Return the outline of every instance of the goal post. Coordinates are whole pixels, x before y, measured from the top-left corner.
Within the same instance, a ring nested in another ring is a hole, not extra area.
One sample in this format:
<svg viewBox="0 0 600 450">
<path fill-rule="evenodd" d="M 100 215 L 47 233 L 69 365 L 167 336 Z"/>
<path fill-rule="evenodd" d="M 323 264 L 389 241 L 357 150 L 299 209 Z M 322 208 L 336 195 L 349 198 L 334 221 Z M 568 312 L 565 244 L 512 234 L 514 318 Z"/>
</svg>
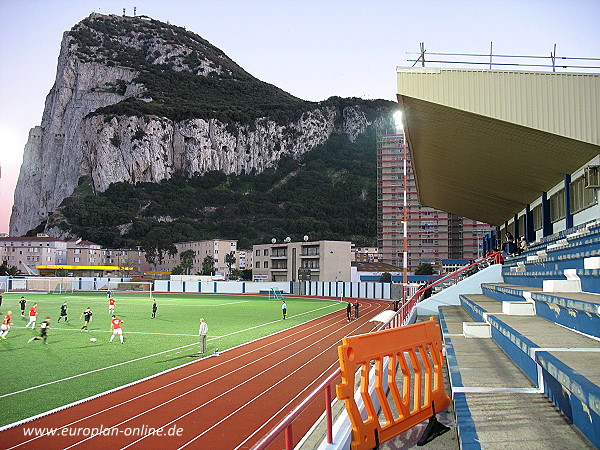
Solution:
<svg viewBox="0 0 600 450">
<path fill-rule="evenodd" d="M 56 291 L 59 293 L 73 292 L 72 277 L 25 277 L 23 278 L 13 278 L 10 283 L 11 291 L 22 292 L 53 293 Z"/>
<path fill-rule="evenodd" d="M 110 291 L 114 297 L 120 294 L 141 294 L 148 295 L 149 298 L 152 298 L 153 286 L 153 282 L 126 281 L 109 281 L 107 285 L 107 292 Z"/>
<path fill-rule="evenodd" d="M 270 289 L 269 298 L 271 300 L 284 300 L 282 292 L 278 289 L 276 288 L 272 288 Z"/>
<path fill-rule="evenodd" d="M 71 281 L 64 281 L 60 280 L 56 285 L 53 291 L 51 292 L 54 294 L 58 294 L 73 293 L 73 282 Z"/>
</svg>

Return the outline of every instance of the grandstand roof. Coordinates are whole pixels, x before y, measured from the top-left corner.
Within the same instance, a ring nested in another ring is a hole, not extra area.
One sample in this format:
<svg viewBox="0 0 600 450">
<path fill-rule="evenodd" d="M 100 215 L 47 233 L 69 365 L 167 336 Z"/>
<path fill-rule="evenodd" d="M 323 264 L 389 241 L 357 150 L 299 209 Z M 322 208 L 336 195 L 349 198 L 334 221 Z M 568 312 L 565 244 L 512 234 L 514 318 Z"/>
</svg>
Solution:
<svg viewBox="0 0 600 450">
<path fill-rule="evenodd" d="M 574 172 L 598 154 L 600 141 L 597 124 L 600 119 L 600 74 L 559 74 L 489 71 L 398 68 L 398 101 L 403 112 L 404 130 L 409 146 L 420 202 L 425 205 L 495 225 L 501 224 L 564 179 L 564 174 Z"/>
</svg>

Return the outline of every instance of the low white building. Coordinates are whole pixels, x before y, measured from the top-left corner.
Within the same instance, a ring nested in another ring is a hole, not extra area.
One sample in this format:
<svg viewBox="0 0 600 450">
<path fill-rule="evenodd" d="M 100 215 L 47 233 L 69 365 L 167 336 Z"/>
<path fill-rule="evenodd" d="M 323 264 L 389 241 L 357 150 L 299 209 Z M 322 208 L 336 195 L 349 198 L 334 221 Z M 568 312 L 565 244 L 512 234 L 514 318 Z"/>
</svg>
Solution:
<svg viewBox="0 0 600 450">
<path fill-rule="evenodd" d="M 302 242 L 287 242 L 256 245 L 253 246 L 253 281 L 300 281 L 304 280 L 317 281 L 351 281 L 351 272 L 350 268 L 352 259 L 351 242 L 347 241 L 306 241 Z"/>
</svg>

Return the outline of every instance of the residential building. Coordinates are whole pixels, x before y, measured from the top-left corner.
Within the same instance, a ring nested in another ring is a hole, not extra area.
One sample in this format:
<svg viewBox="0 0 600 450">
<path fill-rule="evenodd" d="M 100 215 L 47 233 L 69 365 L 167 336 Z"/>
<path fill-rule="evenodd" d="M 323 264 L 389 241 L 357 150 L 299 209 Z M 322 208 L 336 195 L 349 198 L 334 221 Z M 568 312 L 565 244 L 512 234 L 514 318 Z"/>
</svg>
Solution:
<svg viewBox="0 0 600 450">
<path fill-rule="evenodd" d="M 72 239 L 67 242 L 67 258 L 66 265 L 104 265 L 101 245 L 89 241 L 85 241 L 81 239 Z"/>
<path fill-rule="evenodd" d="M 352 255 L 350 241 L 305 241 L 301 242 L 287 242 L 256 245 L 253 246 L 253 281 L 297 281 L 301 280 L 320 281 L 351 281 L 351 265 Z"/>
<path fill-rule="evenodd" d="M 67 258 L 67 242 L 57 238 L 50 237 L 44 234 L 40 234 L 35 237 L 0 237 L 0 245 L 2 248 L 2 262 L 9 266 L 16 266 L 23 274 L 34 275 L 38 275 L 39 273 L 36 268 L 37 265 L 66 264 Z"/>
<path fill-rule="evenodd" d="M 379 260 L 379 251 L 377 247 L 357 247 L 353 245 L 352 248 L 352 252 L 354 256 L 353 261 L 358 262 L 373 263 L 377 263 Z"/>
<path fill-rule="evenodd" d="M 102 249 L 102 259 L 104 265 L 112 265 L 120 267 L 131 267 L 134 274 L 143 274 L 146 272 L 150 271 L 151 265 L 146 261 L 145 254 L 140 247 L 133 249 Z"/>
<path fill-rule="evenodd" d="M 176 255 L 166 255 L 162 264 L 156 264 L 154 270 L 161 271 L 172 271 L 172 269 L 181 263 L 181 254 L 190 250 L 194 252 L 193 265 L 190 272 L 192 274 L 202 273 L 202 267 L 204 260 L 208 255 L 214 258 L 214 267 L 213 274 L 219 274 L 225 276 L 229 276 L 229 268 L 226 262 L 226 255 L 233 252 L 236 257 L 236 263 L 232 264 L 232 269 L 237 268 L 237 258 L 236 254 L 237 250 L 237 240 L 221 240 L 215 239 L 212 240 L 181 242 L 174 244 L 177 250 Z"/>
<path fill-rule="evenodd" d="M 236 254 L 236 267 L 241 270 L 250 269 L 250 271 L 253 267 L 253 253 L 252 249 L 239 249 Z"/>
<path fill-rule="evenodd" d="M 440 267 L 442 259 L 475 259 L 482 254 L 482 244 L 483 236 L 491 231 L 491 227 L 484 223 L 422 205 L 418 202 L 417 187 L 411 162 L 411 153 L 407 151 L 406 173 L 407 261 L 408 272 L 413 272 L 421 264 L 428 263 L 435 267 Z M 403 267 L 404 233 L 404 134 L 393 134 L 378 136 L 377 146 L 378 152 L 378 246 L 380 250 L 379 261 L 398 266 Z"/>
</svg>

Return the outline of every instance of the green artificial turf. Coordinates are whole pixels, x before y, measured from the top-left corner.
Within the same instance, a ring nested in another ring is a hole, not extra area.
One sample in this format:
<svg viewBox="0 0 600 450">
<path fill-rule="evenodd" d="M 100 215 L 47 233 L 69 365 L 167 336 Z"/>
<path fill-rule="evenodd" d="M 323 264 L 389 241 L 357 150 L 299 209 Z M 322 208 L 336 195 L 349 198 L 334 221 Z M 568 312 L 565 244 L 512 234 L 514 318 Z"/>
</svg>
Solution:
<svg viewBox="0 0 600 450">
<path fill-rule="evenodd" d="M 199 318 L 204 317 L 209 327 L 206 356 L 212 354 L 217 348 L 221 351 L 305 322 L 345 307 L 338 302 L 319 299 L 287 298 L 288 318 L 282 321 L 281 302 L 264 296 L 176 294 L 155 294 L 158 306 L 157 318 L 151 318 L 152 302 L 148 294 L 116 294 L 116 316 L 123 319 L 124 344 L 120 343 L 118 336 L 109 344 L 110 315 L 106 296 L 102 293 L 46 294 L 27 294 L 26 317 L 21 317 L 18 302 L 21 295 L 6 293 L 0 310 L 2 319 L 8 310 L 12 310 L 12 327 L 6 340 L 0 340 L 0 352 L 3 365 L 0 377 L 0 426 L 33 416 L 52 409 L 126 384 L 197 359 Z M 47 316 L 51 317 L 48 345 L 39 340 L 28 343 L 28 338 L 40 335 L 39 325 Z M 34 302 L 39 303 L 36 330 L 25 329 L 29 308 Z M 79 316 L 88 305 L 94 313 L 88 332 L 80 332 L 83 322 Z M 62 301 L 68 302 L 69 322 L 57 322 Z"/>
</svg>

